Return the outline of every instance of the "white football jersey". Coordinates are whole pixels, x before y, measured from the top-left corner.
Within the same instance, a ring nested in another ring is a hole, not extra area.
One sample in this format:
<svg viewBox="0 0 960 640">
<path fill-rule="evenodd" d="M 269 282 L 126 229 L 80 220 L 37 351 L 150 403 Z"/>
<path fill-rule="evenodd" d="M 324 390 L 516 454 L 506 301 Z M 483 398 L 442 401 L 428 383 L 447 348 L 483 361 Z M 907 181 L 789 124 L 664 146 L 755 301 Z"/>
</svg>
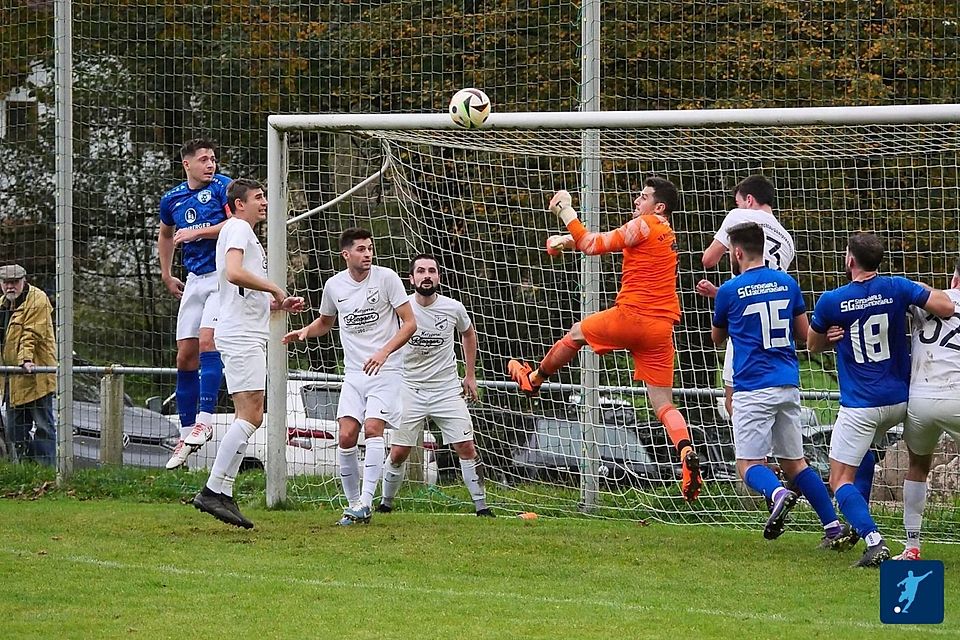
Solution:
<svg viewBox="0 0 960 640">
<path fill-rule="evenodd" d="M 454 346 L 456 333 L 462 333 L 471 327 L 471 321 L 463 304 L 456 300 L 442 295 L 437 295 L 436 300 L 430 305 L 425 307 L 416 302 L 416 294 L 410 294 L 409 299 L 417 322 L 417 330 L 404 348 L 403 374 L 405 382 L 410 386 L 418 388 L 454 388 L 460 386 Z"/>
<path fill-rule="evenodd" d="M 249 223 L 239 218 L 229 218 L 221 229 L 216 246 L 216 265 L 219 283 L 219 308 L 217 324 L 215 330 L 215 338 L 226 337 L 239 337 L 266 340 L 269 334 L 270 305 L 272 297 L 269 293 L 243 288 L 229 282 L 226 277 L 225 261 L 228 250 L 239 249 L 243 251 L 242 267 L 246 270 L 262 278 L 267 278 L 267 265 L 266 254 L 260 242 Z"/>
<path fill-rule="evenodd" d="M 912 319 L 912 367 L 909 394 L 911 398 L 916 397 L 931 399 L 951 399 L 960 398 L 960 290 L 950 289 L 945 291 L 954 303 L 955 313 L 949 319 L 942 319 L 916 307 L 911 307 Z"/>
<path fill-rule="evenodd" d="M 337 316 L 344 356 L 345 373 L 362 372 L 364 363 L 394 337 L 399 330 L 400 322 L 395 310 L 407 302 L 407 295 L 400 277 L 391 269 L 374 265 L 363 282 L 356 282 L 346 269 L 328 279 L 324 286 L 319 311 L 321 315 Z M 400 372 L 402 355 L 394 351 L 383 365 L 381 372 Z"/>
<path fill-rule="evenodd" d="M 729 249 L 729 230 L 736 225 L 748 222 L 754 222 L 762 227 L 765 235 L 765 260 L 768 267 L 781 271 L 787 271 L 790 267 L 795 256 L 795 246 L 792 236 L 785 229 L 774 215 L 762 210 L 736 208 L 730 211 L 724 219 L 714 238 Z"/>
</svg>

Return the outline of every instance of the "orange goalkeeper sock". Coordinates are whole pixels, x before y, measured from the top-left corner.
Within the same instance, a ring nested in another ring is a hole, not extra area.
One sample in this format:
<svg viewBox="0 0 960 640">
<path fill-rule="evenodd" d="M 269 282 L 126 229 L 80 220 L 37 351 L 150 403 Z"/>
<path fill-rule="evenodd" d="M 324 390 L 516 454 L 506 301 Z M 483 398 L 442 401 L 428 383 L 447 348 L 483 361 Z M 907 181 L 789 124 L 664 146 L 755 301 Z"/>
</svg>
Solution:
<svg viewBox="0 0 960 640">
<path fill-rule="evenodd" d="M 569 332 L 562 339 L 556 342 L 543 359 L 534 375 L 537 375 L 542 380 L 551 376 L 573 359 L 581 348 L 574 340 Z"/>
<path fill-rule="evenodd" d="M 671 441 L 681 455 L 682 456 L 686 448 L 690 446 L 690 440 L 686 422 L 682 414 L 671 403 L 661 408 L 657 413 L 657 417 L 663 424 Z"/>
</svg>

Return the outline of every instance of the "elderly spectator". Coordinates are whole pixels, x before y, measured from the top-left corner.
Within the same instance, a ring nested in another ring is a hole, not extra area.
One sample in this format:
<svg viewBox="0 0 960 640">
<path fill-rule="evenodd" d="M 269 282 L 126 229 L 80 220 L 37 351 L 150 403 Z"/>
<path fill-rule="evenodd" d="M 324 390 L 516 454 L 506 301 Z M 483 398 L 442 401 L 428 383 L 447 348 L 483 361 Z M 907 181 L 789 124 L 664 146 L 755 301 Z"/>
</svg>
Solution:
<svg viewBox="0 0 960 640">
<path fill-rule="evenodd" d="M 21 265 L 0 266 L 0 285 L 3 295 L 0 311 L 3 365 L 21 367 L 25 373 L 3 376 L 4 395 L 7 411 L 7 436 L 13 446 L 15 458 L 32 461 L 56 466 L 56 433 L 53 410 L 53 399 L 56 388 L 56 375 L 51 373 L 33 373 L 37 366 L 56 366 L 55 345 L 51 304 L 46 294 L 38 288 L 27 283 L 25 270 Z"/>
</svg>

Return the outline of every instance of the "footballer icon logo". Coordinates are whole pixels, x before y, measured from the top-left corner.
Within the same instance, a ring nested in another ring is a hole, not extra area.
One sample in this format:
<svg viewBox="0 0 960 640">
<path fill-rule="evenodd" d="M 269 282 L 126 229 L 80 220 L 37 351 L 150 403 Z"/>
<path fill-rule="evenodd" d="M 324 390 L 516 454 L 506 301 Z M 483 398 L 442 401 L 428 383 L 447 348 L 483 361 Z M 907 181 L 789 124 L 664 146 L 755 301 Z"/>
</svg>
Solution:
<svg viewBox="0 0 960 640">
<path fill-rule="evenodd" d="M 206 189 L 198 193 L 197 199 L 201 204 L 205 204 L 211 200 L 212 195 L 210 190 Z"/>
<path fill-rule="evenodd" d="M 378 287 L 373 289 L 368 289 L 366 295 L 366 299 L 369 304 L 376 304 L 379 300 L 379 291 Z"/>
<path fill-rule="evenodd" d="M 189 224 L 193 224 L 197 219 L 197 211 L 193 208 L 189 208 L 184 215 L 185 221 Z"/>
</svg>

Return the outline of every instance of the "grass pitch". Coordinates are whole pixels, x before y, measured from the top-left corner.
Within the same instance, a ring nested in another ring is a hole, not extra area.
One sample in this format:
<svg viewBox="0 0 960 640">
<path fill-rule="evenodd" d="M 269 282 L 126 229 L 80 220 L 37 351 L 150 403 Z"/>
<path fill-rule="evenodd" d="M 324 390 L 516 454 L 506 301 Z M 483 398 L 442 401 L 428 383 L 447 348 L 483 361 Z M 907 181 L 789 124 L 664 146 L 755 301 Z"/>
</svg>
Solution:
<svg viewBox="0 0 960 640">
<path fill-rule="evenodd" d="M 775 542 L 764 541 L 760 533 L 696 526 L 641 525 L 615 521 L 496 518 L 402 512 L 376 516 L 370 526 L 333 527 L 338 513 L 330 509 L 268 511 L 251 504 L 241 505 L 257 526 L 252 532 L 230 528 L 180 502 L 152 504 L 130 499 L 79 500 L 56 494 L 35 499 L 0 499 L 0 636 L 7 638 L 599 638 L 880 638 L 960 637 L 960 546 L 925 545 L 924 556 L 946 562 L 946 623 L 921 629 L 881 625 L 878 612 L 878 571 L 849 569 L 861 549 L 841 555 L 816 550 L 816 534 L 786 534 Z"/>
</svg>

